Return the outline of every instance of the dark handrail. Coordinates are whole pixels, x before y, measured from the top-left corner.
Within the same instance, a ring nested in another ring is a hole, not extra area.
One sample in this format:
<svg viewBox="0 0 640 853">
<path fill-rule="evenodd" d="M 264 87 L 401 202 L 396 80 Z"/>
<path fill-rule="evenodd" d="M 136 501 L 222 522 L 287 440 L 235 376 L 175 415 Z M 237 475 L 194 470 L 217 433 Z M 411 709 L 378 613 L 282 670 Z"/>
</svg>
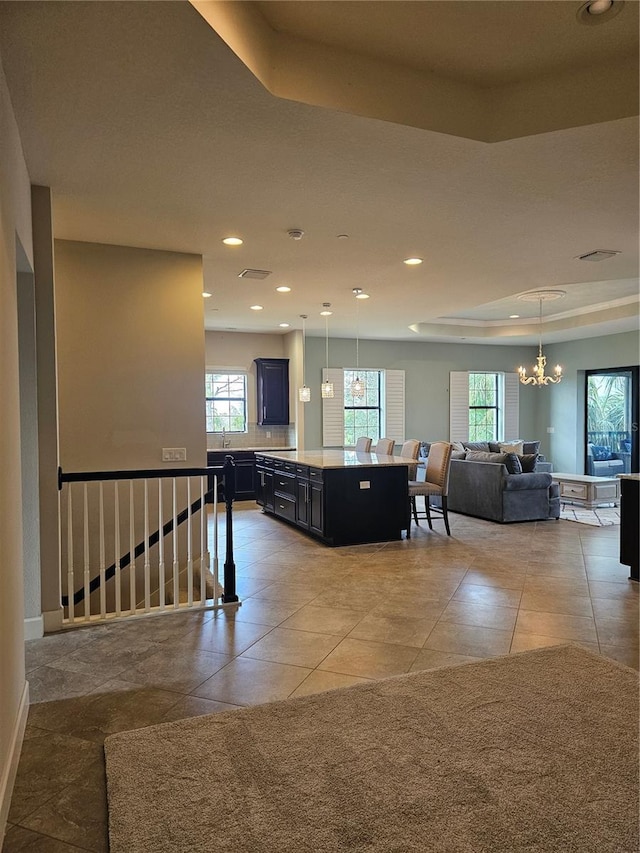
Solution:
<svg viewBox="0 0 640 853">
<path fill-rule="evenodd" d="M 232 504 L 235 497 L 235 465 L 232 455 L 226 455 L 224 465 L 210 466 L 204 468 L 150 469 L 117 471 L 64 473 L 59 466 L 58 471 L 58 487 L 61 491 L 63 483 L 163 478 L 193 476 L 208 476 L 208 488 L 204 496 L 205 505 L 213 502 L 213 477 L 216 471 L 221 471 L 223 476 L 226 511 L 227 531 L 226 560 L 224 566 L 224 575 L 225 579 L 223 599 L 225 603 L 239 601 L 235 591 L 235 565 L 233 559 L 233 541 Z M 161 537 L 159 529 L 134 547 L 134 560 L 144 554 L 146 546 L 150 548 L 158 543 Z M 176 526 L 179 527 L 191 515 L 203 508 L 199 497 L 176 516 Z M 105 570 L 105 581 L 115 577 L 116 567 L 125 568 L 131 563 L 131 552 L 129 551 Z M 86 588 L 82 587 L 73 594 L 73 607 L 84 600 Z M 100 575 L 96 575 L 89 583 L 89 593 L 92 593 L 100 587 Z M 174 524 L 172 517 L 162 528 L 163 538 L 173 532 Z M 61 596 L 62 607 L 69 606 L 69 596 Z"/>
</svg>

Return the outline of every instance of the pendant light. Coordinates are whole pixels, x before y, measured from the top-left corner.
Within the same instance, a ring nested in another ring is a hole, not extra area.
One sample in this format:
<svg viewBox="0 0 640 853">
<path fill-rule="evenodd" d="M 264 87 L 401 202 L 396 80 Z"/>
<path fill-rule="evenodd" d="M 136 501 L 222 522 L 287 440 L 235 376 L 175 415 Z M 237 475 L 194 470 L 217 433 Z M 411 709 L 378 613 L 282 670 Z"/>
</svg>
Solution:
<svg viewBox="0 0 640 853">
<path fill-rule="evenodd" d="M 326 360 L 326 366 L 327 376 L 328 378 L 329 362 L 329 345 L 328 318 L 332 313 L 329 309 L 331 304 L 325 301 L 321 314 L 325 319 Z M 334 398 L 334 384 L 327 379 L 321 383 L 321 395 L 323 399 Z"/>
<path fill-rule="evenodd" d="M 305 403 L 310 402 L 311 396 L 311 391 L 305 382 L 305 361 L 306 339 L 306 327 L 305 322 L 308 315 L 300 315 L 302 322 L 302 364 L 303 384 L 299 389 L 299 398 L 300 402 Z"/>
<path fill-rule="evenodd" d="M 350 386 L 350 391 L 353 398 L 360 399 L 364 397 L 365 393 L 365 385 L 364 381 L 360 379 L 359 374 L 359 302 L 356 302 L 356 377 L 352 382 Z M 363 293 L 362 288 L 353 288 L 353 293 L 358 301 L 359 296 Z"/>
<path fill-rule="evenodd" d="M 519 378 L 522 384 L 532 384 L 538 387 L 543 387 L 550 383 L 555 384 L 559 383 L 562 378 L 562 366 L 556 365 L 554 369 L 554 375 L 545 375 L 546 358 L 543 354 L 542 347 L 542 305 L 543 301 L 557 299 L 565 295 L 565 291 L 539 291 L 533 293 L 523 294 L 519 298 L 525 301 L 539 301 L 539 347 L 537 359 L 537 364 L 532 367 L 533 375 L 528 377 L 525 369 L 522 365 L 518 368 Z"/>
</svg>

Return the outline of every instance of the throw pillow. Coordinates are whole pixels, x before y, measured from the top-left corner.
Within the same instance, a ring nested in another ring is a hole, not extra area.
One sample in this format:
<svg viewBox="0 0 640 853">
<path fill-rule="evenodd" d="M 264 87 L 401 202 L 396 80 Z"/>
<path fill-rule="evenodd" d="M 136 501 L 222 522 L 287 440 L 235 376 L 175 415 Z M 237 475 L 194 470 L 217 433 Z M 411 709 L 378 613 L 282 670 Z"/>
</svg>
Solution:
<svg viewBox="0 0 640 853">
<path fill-rule="evenodd" d="M 519 456 L 521 467 L 523 473 L 530 473 L 535 471 L 538 458 L 538 453 L 532 454 L 524 454 Z"/>
<path fill-rule="evenodd" d="M 471 451 L 479 451 L 487 453 L 490 451 L 489 444 L 488 442 L 463 442 L 464 449 Z"/>
<path fill-rule="evenodd" d="M 464 443 L 455 441 L 453 442 L 452 443 L 452 448 L 454 452 L 457 451 L 464 451 L 465 449 L 463 444 Z"/>
<path fill-rule="evenodd" d="M 613 454 L 609 448 L 604 446 L 591 445 L 592 456 L 595 461 L 607 461 L 613 458 Z"/>
<path fill-rule="evenodd" d="M 500 452 L 507 453 L 515 453 L 519 455 L 523 454 L 524 441 L 518 441 L 511 443 L 499 443 Z"/>
<path fill-rule="evenodd" d="M 466 454 L 466 460 L 468 461 L 493 463 L 502 464 L 506 464 L 506 458 L 507 454 L 498 454 L 485 451 L 469 450 Z"/>
<path fill-rule="evenodd" d="M 524 441 L 523 448 L 523 454 L 539 454 L 540 443 L 539 439 L 538 441 Z"/>
<path fill-rule="evenodd" d="M 512 474 L 519 474 L 523 473 L 523 468 L 521 462 L 522 457 L 515 453 L 505 453 L 505 464 L 509 473 Z"/>
<path fill-rule="evenodd" d="M 451 459 L 459 459 L 463 460 L 466 458 L 467 452 L 464 450 L 453 450 L 451 454 Z"/>
</svg>

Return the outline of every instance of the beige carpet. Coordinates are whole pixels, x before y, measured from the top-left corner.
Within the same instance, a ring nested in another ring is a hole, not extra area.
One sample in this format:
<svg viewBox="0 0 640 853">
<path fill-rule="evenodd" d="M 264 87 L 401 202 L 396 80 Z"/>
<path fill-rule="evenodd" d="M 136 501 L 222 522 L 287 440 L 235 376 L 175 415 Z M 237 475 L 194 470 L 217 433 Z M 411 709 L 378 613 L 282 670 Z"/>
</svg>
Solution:
<svg viewBox="0 0 640 853">
<path fill-rule="evenodd" d="M 117 734 L 105 740 L 107 771 L 111 853 L 328 853 L 332 851 L 414 853 L 497 853 L 629 853 L 638 849 L 638 680 L 633 670 L 569 644 L 445 669 L 416 673 L 306 697 Z"/>
</svg>

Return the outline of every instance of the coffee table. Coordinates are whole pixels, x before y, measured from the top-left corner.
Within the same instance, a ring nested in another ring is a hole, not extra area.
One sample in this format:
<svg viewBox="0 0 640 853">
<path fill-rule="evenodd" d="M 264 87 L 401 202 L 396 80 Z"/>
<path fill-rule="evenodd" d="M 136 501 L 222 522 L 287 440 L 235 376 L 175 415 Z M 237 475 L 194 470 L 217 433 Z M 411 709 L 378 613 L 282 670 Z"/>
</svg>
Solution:
<svg viewBox="0 0 640 853">
<path fill-rule="evenodd" d="M 620 498 L 620 482 L 619 478 L 598 477 L 594 476 L 559 472 L 552 472 L 552 481 L 559 483 L 559 493 L 561 502 L 569 502 L 579 504 L 591 509 L 604 503 L 610 503 L 619 504 Z"/>
</svg>

